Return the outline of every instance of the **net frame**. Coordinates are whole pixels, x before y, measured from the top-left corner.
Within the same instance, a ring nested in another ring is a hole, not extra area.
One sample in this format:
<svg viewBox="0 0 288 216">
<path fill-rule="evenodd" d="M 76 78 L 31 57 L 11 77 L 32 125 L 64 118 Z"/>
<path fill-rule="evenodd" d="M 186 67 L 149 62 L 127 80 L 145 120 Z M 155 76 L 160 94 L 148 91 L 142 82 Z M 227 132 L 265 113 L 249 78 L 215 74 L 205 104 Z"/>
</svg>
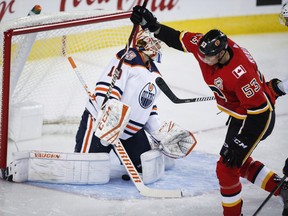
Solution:
<svg viewBox="0 0 288 216">
<path fill-rule="evenodd" d="M 132 11 L 120 12 L 104 12 L 103 10 L 103 14 L 96 16 L 94 12 L 88 13 L 75 13 L 73 19 L 69 18 L 67 20 L 65 16 L 70 17 L 70 13 L 61 13 L 57 20 L 52 22 L 44 22 L 40 20 L 47 20 L 46 15 L 42 16 L 37 19 L 30 25 L 26 25 L 25 18 L 20 19 L 14 24 L 12 29 L 10 23 L 1 27 L 1 32 L 3 32 L 3 46 L 2 69 L 2 87 L 1 91 L 2 95 L 1 106 L 1 114 L 0 143 L 0 168 L 2 169 L 6 167 L 7 163 L 8 139 L 9 110 L 10 94 L 11 96 L 10 87 L 11 68 L 12 42 L 12 37 L 19 35 L 24 35 L 64 28 L 68 28 L 77 26 L 93 24 L 122 19 L 126 19 L 130 17 Z M 36 23 L 42 22 L 41 24 Z M 99 14 L 99 11 L 96 12 Z"/>
</svg>

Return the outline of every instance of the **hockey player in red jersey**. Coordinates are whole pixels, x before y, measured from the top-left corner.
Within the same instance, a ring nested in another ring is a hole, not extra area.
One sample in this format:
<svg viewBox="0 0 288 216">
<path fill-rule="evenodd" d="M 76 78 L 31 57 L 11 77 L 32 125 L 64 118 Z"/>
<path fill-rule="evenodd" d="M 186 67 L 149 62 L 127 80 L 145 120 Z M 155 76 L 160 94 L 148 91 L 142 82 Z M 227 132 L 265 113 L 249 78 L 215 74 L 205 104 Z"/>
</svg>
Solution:
<svg viewBox="0 0 288 216">
<path fill-rule="evenodd" d="M 250 182 L 259 186 L 263 189 L 270 192 L 276 187 L 280 179 L 277 174 L 268 168 L 261 162 L 252 159 L 251 154 L 261 140 L 263 140 L 270 135 L 273 129 L 275 121 L 275 111 L 274 107 L 276 98 L 286 94 L 288 87 L 287 82 L 282 82 L 278 79 L 272 79 L 268 83 L 260 72 L 255 61 L 248 51 L 238 45 L 219 30 L 215 29 L 211 30 L 205 34 L 183 31 L 181 32 L 159 23 L 152 13 L 148 9 L 136 5 L 130 18 L 134 24 L 140 24 L 143 29 L 147 28 L 154 33 L 155 37 L 166 43 L 168 46 L 184 52 L 192 53 L 198 62 L 204 79 L 207 84 L 214 93 L 217 103 L 218 108 L 229 115 L 229 124 L 224 143 L 220 151 L 220 157 L 216 166 L 216 171 L 219 182 L 222 200 L 223 214 L 226 216 L 237 216 L 241 215 L 243 202 L 241 195 L 241 191 L 242 185 L 240 181 L 240 177 L 246 178 Z M 281 195 L 284 201 L 284 206 L 283 215 L 288 215 L 288 201 L 287 190 L 288 182 L 285 182 L 281 188 L 275 194 L 276 196 Z"/>
</svg>

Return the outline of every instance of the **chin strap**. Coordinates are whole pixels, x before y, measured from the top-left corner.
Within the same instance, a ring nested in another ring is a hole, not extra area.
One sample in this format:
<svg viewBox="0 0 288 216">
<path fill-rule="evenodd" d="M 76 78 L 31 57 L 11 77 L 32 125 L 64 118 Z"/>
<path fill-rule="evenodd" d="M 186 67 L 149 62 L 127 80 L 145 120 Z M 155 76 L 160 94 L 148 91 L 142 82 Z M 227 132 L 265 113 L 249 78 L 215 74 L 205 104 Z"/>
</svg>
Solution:
<svg viewBox="0 0 288 216">
<path fill-rule="evenodd" d="M 219 62 L 221 62 L 227 51 L 227 50 L 226 48 L 224 54 L 221 56 L 222 57 L 218 59 L 218 64 L 222 64 Z M 224 65 L 224 64 L 223 63 L 223 65 Z"/>
</svg>

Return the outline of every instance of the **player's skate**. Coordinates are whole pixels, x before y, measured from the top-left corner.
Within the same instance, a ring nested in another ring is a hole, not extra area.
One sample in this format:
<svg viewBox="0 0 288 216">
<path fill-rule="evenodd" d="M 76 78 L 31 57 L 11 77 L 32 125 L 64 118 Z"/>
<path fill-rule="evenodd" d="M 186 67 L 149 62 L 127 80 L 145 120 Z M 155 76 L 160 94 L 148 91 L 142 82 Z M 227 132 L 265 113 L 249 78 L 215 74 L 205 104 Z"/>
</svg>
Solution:
<svg viewBox="0 0 288 216">
<path fill-rule="evenodd" d="M 283 184 L 282 188 L 281 189 L 280 196 L 282 197 L 284 205 L 284 210 L 283 208 L 282 216 L 288 216 L 288 183 L 286 180 Z"/>
<path fill-rule="evenodd" d="M 0 178 L 1 178 L 8 181 L 12 181 L 13 177 L 13 176 L 10 172 L 10 170 L 8 166 L 7 168 L 3 169 L 1 169 Z"/>
<path fill-rule="evenodd" d="M 285 181 L 282 185 L 281 187 L 280 196 L 282 198 L 284 205 L 283 209 L 282 216 L 288 216 L 288 181 Z M 275 179 L 274 180 L 278 182 L 280 181 L 280 178 L 279 177 L 275 177 Z"/>
</svg>

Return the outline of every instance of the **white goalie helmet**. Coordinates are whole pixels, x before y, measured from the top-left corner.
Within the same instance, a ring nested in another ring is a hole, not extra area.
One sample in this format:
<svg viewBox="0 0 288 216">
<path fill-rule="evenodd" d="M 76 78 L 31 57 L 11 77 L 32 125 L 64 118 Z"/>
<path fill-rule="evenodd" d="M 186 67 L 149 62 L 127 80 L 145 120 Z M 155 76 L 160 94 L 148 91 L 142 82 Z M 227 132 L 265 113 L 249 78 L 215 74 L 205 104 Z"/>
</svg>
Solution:
<svg viewBox="0 0 288 216">
<path fill-rule="evenodd" d="M 152 33 L 151 33 L 147 30 L 139 30 L 136 37 L 136 49 L 139 51 L 144 53 L 148 56 L 153 60 L 155 61 L 156 60 L 159 64 L 161 61 L 162 54 L 161 51 L 161 41 L 154 37 Z"/>
<path fill-rule="evenodd" d="M 281 13 L 279 15 L 279 20 L 282 25 L 288 25 L 288 2 L 286 2 L 282 7 L 281 9 Z"/>
</svg>

